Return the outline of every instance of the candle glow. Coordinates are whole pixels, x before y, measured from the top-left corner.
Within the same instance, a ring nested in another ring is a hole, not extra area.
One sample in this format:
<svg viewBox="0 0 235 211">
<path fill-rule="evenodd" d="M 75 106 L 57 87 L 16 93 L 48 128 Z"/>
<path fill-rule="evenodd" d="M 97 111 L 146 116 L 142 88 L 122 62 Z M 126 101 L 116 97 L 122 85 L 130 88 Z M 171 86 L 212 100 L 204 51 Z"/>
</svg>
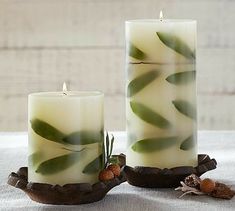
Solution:
<svg viewBox="0 0 235 211">
<path fill-rule="evenodd" d="M 63 84 L 63 94 L 66 95 L 67 95 L 67 86 L 65 82 Z"/>
<path fill-rule="evenodd" d="M 163 13 L 161 9 L 159 16 L 159 18 L 162 22 L 163 18 Z"/>
</svg>

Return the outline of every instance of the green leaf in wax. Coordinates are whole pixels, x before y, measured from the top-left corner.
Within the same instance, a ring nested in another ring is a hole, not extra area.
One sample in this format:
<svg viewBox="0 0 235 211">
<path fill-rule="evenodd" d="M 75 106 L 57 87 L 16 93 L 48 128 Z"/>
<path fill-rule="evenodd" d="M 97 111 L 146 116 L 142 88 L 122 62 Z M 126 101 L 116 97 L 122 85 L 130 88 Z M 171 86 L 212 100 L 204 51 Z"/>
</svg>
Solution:
<svg viewBox="0 0 235 211">
<path fill-rule="evenodd" d="M 129 49 L 129 56 L 130 56 L 136 59 L 141 60 L 145 59 L 147 56 L 144 52 L 131 43 L 130 42 Z"/>
<path fill-rule="evenodd" d="M 167 128 L 171 127 L 171 126 L 170 122 L 159 114 L 154 111 L 146 106 L 140 103 L 135 102 L 131 101 L 130 104 L 132 110 L 138 117 L 146 122 L 151 124 L 160 128 Z"/>
<path fill-rule="evenodd" d="M 196 71 L 187 71 L 183 72 L 179 72 L 171 75 L 166 78 L 166 80 L 170 83 L 177 85 L 180 85 L 189 83 L 195 80 L 196 75 Z"/>
<path fill-rule="evenodd" d="M 64 137 L 63 140 L 64 143 L 74 145 L 83 145 L 96 143 L 103 142 L 103 131 L 99 131 L 95 132 L 91 131 L 78 131 L 80 132 L 76 132 L 69 134 L 70 135 Z"/>
<path fill-rule="evenodd" d="M 175 137 L 164 137 L 160 138 L 154 138 L 144 139 L 137 142 L 133 145 L 132 146 L 133 151 L 141 153 L 144 153 L 158 151 L 163 150 L 172 146 L 176 144 L 177 140 L 177 138 Z"/>
<path fill-rule="evenodd" d="M 113 149 L 114 140 L 114 136 L 112 134 L 112 137 L 110 143 L 109 155 L 107 156 L 111 157 Z"/>
<path fill-rule="evenodd" d="M 104 167 L 106 163 L 106 154 L 104 153 L 106 153 L 105 149 L 105 145 L 103 141 L 102 146 L 102 152 L 104 156 L 102 158 L 102 166 Z"/>
<path fill-rule="evenodd" d="M 45 175 L 49 175 L 57 173 L 62 171 L 70 167 L 76 163 L 79 159 L 81 155 L 81 150 L 80 152 L 76 152 L 68 154 L 67 154 L 57 157 L 47 160 L 41 163 L 38 167 L 36 171 L 36 173 L 39 173 Z"/>
<path fill-rule="evenodd" d="M 86 166 L 85 167 L 83 171 L 83 173 L 88 174 L 92 174 L 97 172 L 101 170 L 101 168 L 102 170 L 104 166 L 103 165 L 103 155 L 104 157 L 103 152 L 101 155 L 92 161 Z"/>
<path fill-rule="evenodd" d="M 192 136 L 191 136 L 184 140 L 180 146 L 180 149 L 183 150 L 188 150 L 194 147 L 195 146 L 195 142 L 193 134 Z"/>
<path fill-rule="evenodd" d="M 134 79 L 129 83 L 127 93 L 128 96 L 131 97 L 135 94 L 141 90 L 158 77 L 159 73 L 158 71 L 154 70 L 152 70 Z"/>
<path fill-rule="evenodd" d="M 167 46 L 176 52 L 182 55 L 188 59 L 192 59 L 191 60 L 195 59 L 195 53 L 190 49 L 188 45 L 181 40 L 181 39 L 174 35 L 169 33 L 161 32 L 156 32 L 157 35 L 162 42 Z"/>
<path fill-rule="evenodd" d="M 105 144 L 106 150 L 106 157 L 108 163 L 109 153 L 109 146 L 110 142 L 109 135 L 107 132 L 106 136 L 106 140 Z"/>
<path fill-rule="evenodd" d="M 193 119 L 196 119 L 196 111 L 194 107 L 189 103 L 187 101 L 181 100 L 176 100 L 172 101 L 173 104 L 178 111 L 183 114 Z"/>
<path fill-rule="evenodd" d="M 64 142 L 62 141 L 65 135 L 57 129 L 51 125 L 46 122 L 36 118 L 35 118 L 30 121 L 31 122 L 31 126 L 35 133 L 44 138 L 48 140 L 60 143 Z"/>
<path fill-rule="evenodd" d="M 42 152 L 38 151 L 39 152 L 35 152 L 28 156 L 28 163 L 29 167 L 34 167 L 38 165 L 41 159 L 43 159 L 42 154 L 43 156 Z"/>
<path fill-rule="evenodd" d="M 105 153 L 105 157 L 104 161 L 105 159 L 105 165 L 104 165 L 106 168 L 109 163 L 110 158 L 112 155 L 114 141 L 114 137 L 113 134 L 111 139 L 112 140 L 110 140 L 108 132 L 107 131 L 105 142 L 105 151 L 104 155 Z"/>
</svg>

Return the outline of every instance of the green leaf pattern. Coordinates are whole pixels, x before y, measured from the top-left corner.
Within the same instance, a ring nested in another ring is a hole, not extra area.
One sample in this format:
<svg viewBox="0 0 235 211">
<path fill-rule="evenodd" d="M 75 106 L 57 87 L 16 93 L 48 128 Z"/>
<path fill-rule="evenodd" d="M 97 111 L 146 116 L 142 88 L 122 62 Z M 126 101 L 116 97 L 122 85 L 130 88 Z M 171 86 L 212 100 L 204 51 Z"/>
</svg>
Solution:
<svg viewBox="0 0 235 211">
<path fill-rule="evenodd" d="M 192 134 L 191 136 L 187 138 L 181 143 L 180 148 L 182 150 L 189 150 L 194 147 L 196 143 L 195 142 L 195 138 Z"/>
<path fill-rule="evenodd" d="M 195 54 L 195 50 L 191 49 L 185 42 L 175 35 L 163 32 L 156 32 L 157 36 L 164 45 L 191 61 L 192 66 L 193 70 L 185 71 L 180 71 L 167 76 L 165 80 L 169 83 L 178 86 L 185 85 L 194 82 L 196 78 L 196 72 L 194 69 L 195 60 L 196 56 Z M 146 105 L 132 98 L 129 103 L 132 111 L 138 118 L 156 127 L 163 129 L 168 129 L 172 127 L 171 122 L 157 112 L 157 108 L 151 109 Z M 134 143 L 131 147 L 133 151 L 140 153 L 144 153 L 153 152 L 161 150 L 166 149 L 178 143 L 179 137 L 162 137 L 150 138 L 139 140 L 135 137 L 135 139 L 130 142 Z M 127 97 L 132 97 L 142 90 L 152 82 L 161 74 L 159 70 L 153 70 L 143 74 L 131 80 L 128 85 L 127 90 Z M 188 117 L 192 119 L 192 120 L 196 120 L 196 109 L 188 102 L 184 100 L 178 99 L 174 99 L 172 103 L 175 109 L 183 115 Z M 130 56 L 139 60 L 143 60 L 147 58 L 147 54 L 131 43 L 129 47 L 129 56 Z M 180 149 L 183 150 L 189 150 L 195 146 L 195 137 L 192 135 L 181 142 Z"/>
<path fill-rule="evenodd" d="M 45 175 L 49 175 L 57 173 L 61 171 L 65 170 L 75 164 L 79 159 L 81 155 L 80 152 L 75 152 L 73 153 L 67 154 L 50 159 L 45 161 L 40 164 L 36 170 L 36 173 L 39 173 Z"/>
<path fill-rule="evenodd" d="M 86 166 L 85 167 L 83 171 L 84 174 L 91 174 L 95 173 L 99 171 L 103 168 L 103 155 L 104 157 L 103 152 L 102 154 L 97 157 L 97 158 L 92 161 Z"/>
<path fill-rule="evenodd" d="M 185 71 L 183 72 L 178 72 L 167 77 L 166 80 L 170 83 L 176 85 L 182 85 L 190 83 L 195 80 L 196 75 L 196 71 Z"/>
<path fill-rule="evenodd" d="M 185 43 L 178 37 L 170 33 L 160 32 L 156 32 L 157 35 L 162 42 L 167 46 L 176 52 L 182 55 L 186 58 L 192 60 L 196 59 L 195 58 L 195 54 L 194 51 L 191 50 L 189 46 Z"/>
<path fill-rule="evenodd" d="M 175 137 L 165 137 L 159 138 L 153 138 L 145 139 L 138 141 L 133 145 L 132 144 L 132 149 L 136 152 L 141 153 L 145 153 L 158 151 L 166 149 L 176 144 L 177 140 L 177 138 Z"/>
<path fill-rule="evenodd" d="M 41 159 L 43 159 L 43 153 L 40 151 L 36 151 L 38 152 L 35 152 L 28 156 L 28 163 L 29 167 L 35 168 L 40 162 Z"/>
<path fill-rule="evenodd" d="M 132 43 L 130 43 L 128 47 L 129 47 L 128 52 L 129 52 L 129 56 L 133 57 L 134 58 L 139 60 L 143 60 L 147 58 L 147 56 L 143 51 L 138 48 Z"/>
<path fill-rule="evenodd" d="M 80 155 L 83 150 L 77 151 L 69 150 L 67 147 L 71 145 L 78 145 L 82 146 L 97 143 L 103 145 L 103 141 L 104 137 L 103 131 L 96 131 L 98 132 L 90 131 L 81 131 L 72 133 L 67 135 L 63 133 L 59 130 L 48 123 L 39 119 L 35 118 L 30 121 L 32 130 L 38 135 L 42 137 L 47 140 L 55 142 L 67 146 L 62 148 L 69 151 L 73 152 L 62 156 L 55 157 L 48 160 L 42 162 L 43 158 L 41 150 L 32 154 L 28 158 L 28 162 L 30 167 L 36 168 L 36 172 L 44 175 L 48 175 L 53 174 L 66 169 L 70 167 L 79 161 Z M 97 172 L 96 167 L 98 166 L 94 159 L 94 162 L 89 165 L 85 167 L 84 172 L 92 173 L 90 168 L 94 167 L 94 172 Z M 96 159 L 102 162 L 102 154 Z"/>
<path fill-rule="evenodd" d="M 35 118 L 30 121 L 31 123 L 31 127 L 34 131 L 35 133 L 44 138 L 51 141 L 59 143 L 63 143 L 63 139 L 65 136 L 65 134 L 64 134 L 60 131 L 46 122 L 41 120 L 37 118 Z"/>
<path fill-rule="evenodd" d="M 188 117 L 193 118 L 191 119 L 196 119 L 196 110 L 189 102 L 182 100 L 175 100 L 171 102 L 173 103 L 173 104 L 178 111 Z"/>
<path fill-rule="evenodd" d="M 63 138 L 63 142 L 67 143 L 65 144 L 76 145 L 84 145 L 96 143 L 101 142 L 103 138 L 103 131 L 94 132 L 90 131 L 78 131 L 80 132 L 75 132 L 68 135 Z"/>
<path fill-rule="evenodd" d="M 154 111 L 146 106 L 144 104 L 132 101 L 130 102 L 130 106 L 132 110 L 139 118 L 148 123 L 157 127 L 162 128 L 167 128 L 171 127 L 171 123 L 170 122 L 155 111 Z"/>
<path fill-rule="evenodd" d="M 131 97 L 146 87 L 146 86 L 157 78 L 159 74 L 159 72 L 155 70 L 152 70 L 132 80 L 129 84 L 127 90 L 127 96 Z"/>
</svg>

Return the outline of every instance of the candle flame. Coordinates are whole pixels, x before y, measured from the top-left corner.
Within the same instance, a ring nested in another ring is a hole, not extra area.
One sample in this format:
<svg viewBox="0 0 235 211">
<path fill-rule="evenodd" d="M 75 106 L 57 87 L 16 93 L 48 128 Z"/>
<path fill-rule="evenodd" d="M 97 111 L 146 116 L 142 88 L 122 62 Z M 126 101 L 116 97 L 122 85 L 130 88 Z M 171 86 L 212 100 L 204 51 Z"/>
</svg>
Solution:
<svg viewBox="0 0 235 211">
<path fill-rule="evenodd" d="M 66 95 L 68 94 L 66 93 L 67 91 L 67 86 L 65 82 L 63 84 L 63 94 Z"/>
<path fill-rule="evenodd" d="M 161 10 L 159 16 L 161 22 L 163 19 L 163 11 Z"/>
</svg>

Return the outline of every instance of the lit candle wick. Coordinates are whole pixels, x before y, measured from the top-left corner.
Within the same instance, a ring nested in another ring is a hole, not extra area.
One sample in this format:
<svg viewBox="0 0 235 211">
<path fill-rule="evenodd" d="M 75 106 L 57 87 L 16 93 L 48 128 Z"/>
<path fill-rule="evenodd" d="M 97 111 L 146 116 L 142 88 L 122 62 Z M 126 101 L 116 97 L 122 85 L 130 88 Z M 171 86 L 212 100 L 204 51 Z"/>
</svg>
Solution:
<svg viewBox="0 0 235 211">
<path fill-rule="evenodd" d="M 163 13 L 161 9 L 159 16 L 161 22 L 162 20 L 163 22 Z"/>
<path fill-rule="evenodd" d="M 63 94 L 66 95 L 67 95 L 67 87 L 65 81 L 63 84 Z"/>
</svg>

